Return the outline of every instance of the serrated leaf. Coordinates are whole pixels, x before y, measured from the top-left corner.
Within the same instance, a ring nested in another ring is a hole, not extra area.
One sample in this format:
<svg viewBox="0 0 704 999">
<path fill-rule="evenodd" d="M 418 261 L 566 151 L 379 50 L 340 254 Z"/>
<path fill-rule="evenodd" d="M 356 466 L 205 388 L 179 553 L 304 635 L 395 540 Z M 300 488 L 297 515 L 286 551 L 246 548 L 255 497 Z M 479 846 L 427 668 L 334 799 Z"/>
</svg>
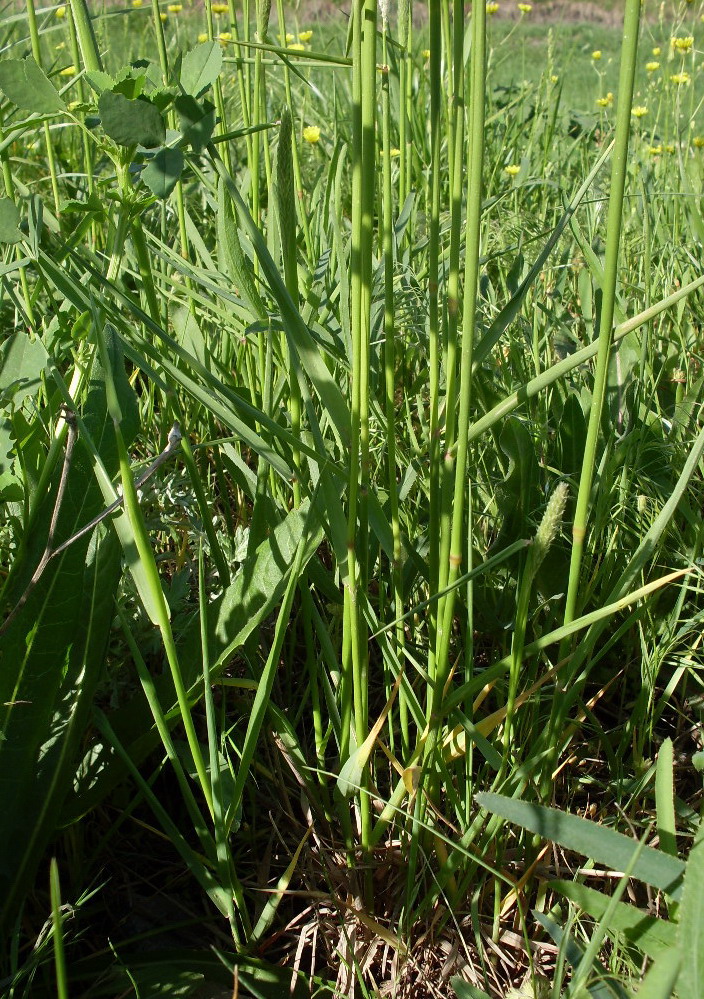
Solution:
<svg viewBox="0 0 704 999">
<path fill-rule="evenodd" d="M 19 108 L 39 114 L 48 114 L 65 110 L 65 104 L 52 83 L 32 57 L 22 60 L 5 60 L 0 63 L 0 88 L 8 99 Z"/>
<path fill-rule="evenodd" d="M 201 43 L 184 55 L 182 62 L 180 77 L 181 85 L 185 93 L 195 98 L 200 97 L 215 81 L 221 72 L 223 59 L 221 45 L 214 41 Z"/>
<path fill-rule="evenodd" d="M 130 100 L 122 94 L 106 91 L 101 94 L 98 105 L 102 125 L 105 132 L 119 145 L 126 147 L 141 145 L 146 148 L 158 147 L 164 142 L 166 131 L 161 113 L 152 103 L 145 99 Z"/>
<path fill-rule="evenodd" d="M 659 957 L 649 970 L 636 994 L 637 999 L 671 999 L 682 961 L 682 956 L 679 949 L 675 949 Z"/>
<path fill-rule="evenodd" d="M 91 88 L 99 95 L 107 90 L 111 90 L 115 85 L 115 81 L 110 75 L 103 71 L 97 70 L 85 72 L 85 77 Z"/>
<path fill-rule="evenodd" d="M 492 792 L 478 792 L 474 798 L 480 806 L 544 838 L 606 865 L 614 870 L 624 870 L 629 866 L 633 853 L 640 847 L 638 842 L 613 830 L 575 815 L 540 805 L 506 797 Z M 666 892 L 674 901 L 680 900 L 682 893 L 682 877 L 685 867 L 683 862 L 644 845 L 634 867 L 632 876 Z"/>
<path fill-rule="evenodd" d="M 210 140 L 215 126 L 215 109 L 213 104 L 207 100 L 199 101 L 189 95 L 180 95 L 174 102 L 175 108 L 179 115 L 183 138 L 193 149 L 197 153 L 201 152 Z"/>
<path fill-rule="evenodd" d="M 0 198 L 0 243 L 6 243 L 13 244 L 19 242 L 23 237 L 18 227 L 20 219 L 20 213 L 18 208 L 10 198 Z"/>
<path fill-rule="evenodd" d="M 651 915 L 634 906 L 621 902 L 612 913 L 609 923 L 609 931 L 620 932 L 646 955 L 655 958 L 677 945 L 677 925 Z M 611 901 L 610 897 L 583 884 L 558 879 L 550 882 L 550 887 L 577 905 L 596 920 L 601 921 Z"/>
<path fill-rule="evenodd" d="M 144 169 L 141 175 L 143 181 L 156 197 L 163 199 L 167 198 L 174 189 L 181 175 L 184 165 L 184 159 L 183 154 L 179 148 L 166 147 L 159 150 Z"/>
</svg>

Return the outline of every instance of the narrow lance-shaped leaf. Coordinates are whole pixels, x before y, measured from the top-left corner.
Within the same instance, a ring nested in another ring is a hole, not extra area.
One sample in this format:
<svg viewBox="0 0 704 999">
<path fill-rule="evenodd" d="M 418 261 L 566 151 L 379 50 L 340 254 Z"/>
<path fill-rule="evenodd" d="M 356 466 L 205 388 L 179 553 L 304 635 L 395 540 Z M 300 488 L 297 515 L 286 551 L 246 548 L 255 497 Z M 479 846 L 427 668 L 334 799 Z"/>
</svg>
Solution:
<svg viewBox="0 0 704 999">
<path fill-rule="evenodd" d="M 121 569 L 119 547 L 111 530 L 92 539 L 89 532 L 48 563 L 33 587 L 27 588 L 45 548 L 58 486 L 55 480 L 35 518 L 33 532 L 5 587 L 3 612 L 17 608 L 2 637 L 0 648 L 0 797 L 4 804 L 0 814 L 0 921 L 6 928 L 15 916 L 58 818 L 62 803 L 72 784 L 76 753 L 83 737 L 88 712 L 99 676 L 114 610 L 113 600 Z M 70 537 L 103 508 L 103 498 L 79 439 L 75 445 L 55 531 L 56 544 Z M 118 463 L 111 421 L 107 417 L 103 370 L 96 365 L 82 417 L 107 469 L 113 474 Z M 136 428 L 136 400 L 124 373 L 117 339 L 112 337 L 107 347 L 117 374 L 117 390 L 125 417 L 125 430 L 132 438 Z"/>
<path fill-rule="evenodd" d="M 11 198 L 0 198 L 0 243 L 8 243 L 13 244 L 19 242 L 22 238 L 22 234 L 19 229 L 20 214 L 19 210 Z"/>
<path fill-rule="evenodd" d="M 628 837 L 606 827 L 571 814 L 537 804 L 510 798 L 490 792 L 478 792 L 474 798 L 480 806 L 542 837 L 606 865 L 615 870 L 625 870 L 639 844 Z M 681 898 L 684 863 L 650 847 L 643 847 L 633 870 L 634 877 L 666 892 L 675 900 Z"/>
<path fill-rule="evenodd" d="M 704 995 L 704 821 L 700 820 L 697 832 L 687 862 L 682 895 L 682 902 L 679 913 L 681 951 L 685 958 L 678 982 L 678 990 L 681 997 L 700 997 Z"/>
</svg>

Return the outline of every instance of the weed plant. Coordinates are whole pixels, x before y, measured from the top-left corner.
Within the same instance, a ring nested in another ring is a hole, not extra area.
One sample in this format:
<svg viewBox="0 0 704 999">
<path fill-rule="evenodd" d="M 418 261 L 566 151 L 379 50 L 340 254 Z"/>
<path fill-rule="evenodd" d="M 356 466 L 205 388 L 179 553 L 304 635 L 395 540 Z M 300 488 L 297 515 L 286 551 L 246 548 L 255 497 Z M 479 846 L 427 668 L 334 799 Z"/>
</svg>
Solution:
<svg viewBox="0 0 704 999">
<path fill-rule="evenodd" d="M 354 0 L 348 16 L 309 26 L 284 4 L 261 0 L 91 8 L 82 0 L 43 9 L 6 9 L 0 64 L 1 267 L 0 450 L 2 617 L 0 628 L 0 898 L 2 994 L 13 996 L 234 995 L 585 996 L 693 997 L 704 994 L 702 788 L 702 246 L 701 11 L 694 2 L 657 16 L 627 0 L 622 33 L 567 50 L 551 29 L 535 49 L 528 3 L 510 29 L 492 22 L 494 4 L 429 0 L 426 27 L 415 25 L 409 4 Z"/>
</svg>

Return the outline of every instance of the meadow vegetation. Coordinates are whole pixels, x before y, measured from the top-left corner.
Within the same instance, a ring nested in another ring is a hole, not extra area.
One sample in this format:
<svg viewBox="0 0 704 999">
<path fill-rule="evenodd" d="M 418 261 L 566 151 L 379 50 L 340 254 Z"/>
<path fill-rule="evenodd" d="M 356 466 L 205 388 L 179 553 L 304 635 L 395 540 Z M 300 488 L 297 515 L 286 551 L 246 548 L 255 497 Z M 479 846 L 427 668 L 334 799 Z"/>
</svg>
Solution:
<svg viewBox="0 0 704 999">
<path fill-rule="evenodd" d="M 364 0 L 315 24 L 278 0 L 206 1 L 205 8 L 147 0 L 97 10 L 83 0 L 39 9 L 32 1 L 3 13 L 0 64 L 0 314 L 0 993 L 9 997 L 334 996 L 696 999 L 704 994 L 703 682 L 703 358 L 704 5 L 649 8 L 628 0 L 619 28 L 531 24 L 531 3 L 501 22 L 493 3 L 429 0 L 426 22 L 415 24 L 408 5 Z"/>
</svg>

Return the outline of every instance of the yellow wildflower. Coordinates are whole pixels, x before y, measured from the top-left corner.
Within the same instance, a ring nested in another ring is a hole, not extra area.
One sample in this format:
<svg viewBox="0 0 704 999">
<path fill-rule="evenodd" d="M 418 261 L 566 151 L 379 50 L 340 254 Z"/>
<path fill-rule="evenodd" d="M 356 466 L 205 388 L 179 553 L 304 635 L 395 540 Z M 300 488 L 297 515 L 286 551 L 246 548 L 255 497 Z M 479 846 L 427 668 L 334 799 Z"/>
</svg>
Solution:
<svg viewBox="0 0 704 999">
<path fill-rule="evenodd" d="M 197 38 L 198 43 L 203 43 L 208 41 L 208 37 L 207 33 L 200 33 Z"/>
<path fill-rule="evenodd" d="M 658 144 L 659 145 L 650 146 L 648 151 L 651 156 L 659 155 L 662 153 L 663 149 L 662 145 Z"/>
<path fill-rule="evenodd" d="M 319 142 L 320 138 L 320 127 L 309 125 L 304 128 L 302 134 L 304 141 L 311 144 L 315 144 Z"/>
<path fill-rule="evenodd" d="M 60 19 L 65 18 L 67 10 L 65 5 L 61 5 L 55 10 L 55 14 L 56 18 Z"/>
<path fill-rule="evenodd" d="M 181 4 L 170 4 L 167 8 L 168 12 L 173 14 L 177 14 L 181 12 L 183 8 Z"/>
<path fill-rule="evenodd" d="M 658 46 L 652 48 L 652 55 L 657 57 L 661 55 L 661 48 Z"/>
<path fill-rule="evenodd" d="M 163 12 L 161 12 L 159 16 L 162 23 L 166 22 L 167 20 L 167 14 Z"/>
<path fill-rule="evenodd" d="M 523 14 L 529 14 L 532 10 L 532 4 L 528 3 L 518 3 L 517 7 L 519 11 Z"/>
<path fill-rule="evenodd" d="M 59 75 L 63 77 L 67 77 L 74 76 L 77 71 L 75 65 L 69 65 L 60 71 Z"/>
<path fill-rule="evenodd" d="M 294 41 L 295 37 L 292 33 L 287 32 L 285 36 L 285 42 L 288 44 Z"/>
<path fill-rule="evenodd" d="M 131 6 L 134 8 L 138 8 L 142 7 L 143 3 L 143 0 L 131 0 Z"/>
<path fill-rule="evenodd" d="M 225 3 L 212 3 L 211 9 L 213 13 L 219 15 L 226 14 L 228 11 L 228 5 Z"/>
<path fill-rule="evenodd" d="M 300 43 L 293 43 L 288 46 L 288 49 L 292 51 L 305 51 L 305 46 Z"/>
<path fill-rule="evenodd" d="M 494 1 L 486 3 L 486 13 L 492 15 L 497 13 L 499 9 L 499 3 Z"/>
<path fill-rule="evenodd" d="M 631 110 L 631 115 L 637 118 L 641 118 L 645 116 L 648 112 L 647 107 L 643 106 L 634 106 Z"/>
<path fill-rule="evenodd" d="M 515 164 L 509 164 L 504 168 L 504 172 L 510 177 L 515 177 L 520 171 L 520 166 Z"/>
<path fill-rule="evenodd" d="M 602 56 L 602 54 L 601 50 L 594 50 L 591 55 L 592 60 L 597 61 L 601 60 Z"/>
<path fill-rule="evenodd" d="M 685 36 L 681 37 L 673 37 L 671 40 L 672 47 L 677 51 L 681 53 L 686 53 L 690 51 L 694 42 L 693 36 Z"/>
<path fill-rule="evenodd" d="M 596 104 L 601 107 L 607 107 L 613 104 L 614 97 L 612 92 L 608 92 L 605 96 L 597 99 Z"/>
<path fill-rule="evenodd" d="M 704 148 L 704 136 L 694 136 L 692 142 L 693 140 L 693 145 L 697 148 Z"/>
<path fill-rule="evenodd" d="M 303 43 L 306 43 L 310 41 L 313 35 L 313 30 L 307 30 L 302 32 L 299 32 L 298 36 L 298 40 Z"/>
<path fill-rule="evenodd" d="M 674 84 L 679 85 L 687 85 L 690 81 L 690 76 L 687 72 L 683 72 L 671 75 L 670 79 Z"/>
<path fill-rule="evenodd" d="M 393 148 L 389 150 L 389 156 L 393 158 L 401 156 L 400 155 L 400 149 L 396 148 Z"/>
<path fill-rule="evenodd" d="M 430 57 L 430 49 L 423 49 L 421 53 L 422 58 L 427 61 Z"/>
<path fill-rule="evenodd" d="M 660 63 L 656 61 L 651 61 L 646 64 L 646 70 L 650 73 L 654 72 L 660 67 Z"/>
<path fill-rule="evenodd" d="M 674 154 L 675 150 L 675 145 L 673 144 L 666 144 L 664 147 L 665 151 L 669 154 Z"/>
<path fill-rule="evenodd" d="M 550 78 L 550 82 L 553 84 L 557 84 L 559 80 L 558 76 L 553 74 Z"/>
<path fill-rule="evenodd" d="M 218 35 L 218 39 L 221 45 L 226 46 L 232 39 L 232 33 L 228 31 L 222 32 Z"/>
</svg>

